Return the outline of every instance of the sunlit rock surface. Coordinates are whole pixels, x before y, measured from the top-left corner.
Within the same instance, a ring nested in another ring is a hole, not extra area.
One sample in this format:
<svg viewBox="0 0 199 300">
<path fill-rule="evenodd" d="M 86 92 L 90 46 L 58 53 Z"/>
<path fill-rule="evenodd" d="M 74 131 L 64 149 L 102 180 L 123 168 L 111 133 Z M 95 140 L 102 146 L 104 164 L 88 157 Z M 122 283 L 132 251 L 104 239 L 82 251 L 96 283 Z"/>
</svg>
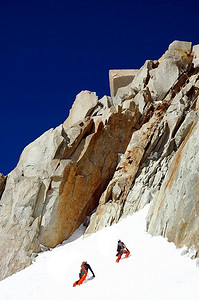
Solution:
<svg viewBox="0 0 199 300">
<path fill-rule="evenodd" d="M 88 225 L 85 235 L 91 234 L 104 227 L 111 225 L 151 203 L 146 224 L 147 229 L 151 234 L 165 236 L 178 247 L 186 246 L 193 249 L 198 257 L 199 243 L 198 235 L 199 225 L 199 193 L 198 189 L 199 183 L 198 155 L 199 141 L 199 92 L 198 45 L 192 47 L 190 42 L 174 41 L 163 55 L 155 61 L 147 60 L 141 68 L 135 72 L 126 86 L 118 87 L 114 97 L 106 96 L 99 100 L 95 92 L 83 91 L 77 95 L 68 117 L 65 122 L 56 128 L 49 130 L 25 148 L 15 169 L 6 178 L 0 173 L 0 245 L 1 249 L 0 264 L 0 280 L 28 266 L 42 248 L 51 248 L 65 240 L 83 223 Z M 121 81 L 127 75 L 123 69 L 120 77 Z"/>
</svg>

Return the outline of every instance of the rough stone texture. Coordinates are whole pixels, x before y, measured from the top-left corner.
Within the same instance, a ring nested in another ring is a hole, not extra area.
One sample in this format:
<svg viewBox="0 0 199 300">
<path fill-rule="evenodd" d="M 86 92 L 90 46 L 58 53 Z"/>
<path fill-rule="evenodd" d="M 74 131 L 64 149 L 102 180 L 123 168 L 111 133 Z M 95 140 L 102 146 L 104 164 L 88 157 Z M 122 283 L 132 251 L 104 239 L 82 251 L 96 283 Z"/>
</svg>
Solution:
<svg viewBox="0 0 199 300">
<path fill-rule="evenodd" d="M 171 241 L 175 243 L 177 247 L 181 247 L 185 245 L 188 247 L 192 247 L 196 249 L 196 256 L 198 255 L 199 245 L 199 238 L 198 234 L 199 226 L 199 184 L 198 186 L 199 178 L 199 170 L 198 166 L 199 162 L 199 142 L 198 138 L 199 130 L 199 122 L 197 121 L 192 126 L 183 142 L 173 158 L 170 165 L 169 170 L 166 176 L 159 192 L 156 196 L 152 205 L 151 206 L 148 217 L 148 231 L 154 235 L 162 235 L 167 237 L 169 241 Z"/>
<path fill-rule="evenodd" d="M 111 107 L 113 104 L 112 98 L 107 96 L 105 96 L 99 100 L 98 103 L 93 111 L 92 110 L 91 116 L 93 117 L 98 116 L 102 116 L 105 110 Z"/>
<path fill-rule="evenodd" d="M 158 67 L 150 71 L 150 79 L 148 85 L 151 95 L 154 100 L 163 100 L 170 90 L 172 88 L 179 78 L 184 72 L 188 72 L 191 67 L 192 63 L 192 56 L 190 53 L 183 50 L 172 50 L 172 48 L 165 53 L 164 57 L 159 64 Z"/>
<path fill-rule="evenodd" d="M 97 104 L 98 100 L 98 98 L 96 95 L 96 93 L 85 90 L 86 91 L 82 91 L 77 95 L 75 100 L 70 111 L 69 116 L 65 122 L 64 121 L 64 126 L 65 128 L 69 128 L 79 121 L 81 121 L 90 114 Z"/>
<path fill-rule="evenodd" d="M 187 51 L 191 51 L 192 42 L 191 44 L 191 42 L 181 41 L 176 40 L 172 42 L 169 46 L 169 50 L 180 50 Z"/>
<path fill-rule="evenodd" d="M 0 172 L 0 199 L 5 188 L 6 181 L 6 177 L 2 174 Z"/>
<path fill-rule="evenodd" d="M 114 102 L 118 102 L 127 107 L 129 99 L 137 106 L 142 115 L 143 125 L 134 133 L 125 153 L 121 158 L 112 179 L 101 197 L 97 211 L 91 218 L 86 235 L 112 224 L 144 207 L 147 203 L 152 202 L 148 218 L 148 226 L 150 234 L 162 234 L 179 247 L 186 246 L 190 248 L 195 248 L 195 256 L 198 256 L 199 245 L 197 233 L 199 229 L 198 214 L 198 193 L 197 186 L 199 181 L 197 155 L 198 146 L 196 141 L 199 129 L 193 129 L 198 124 L 199 92 L 199 74 L 192 69 L 192 62 L 193 54 L 187 44 L 181 45 L 175 43 L 154 67 L 148 68 L 148 78 L 143 86 L 133 90 L 132 85 L 135 80 L 127 87 L 119 89 L 117 94 L 118 100 L 113 99 Z M 158 121 L 154 122 L 155 115 L 164 102 L 165 106 Z M 148 99 L 146 105 L 142 96 L 143 90 L 147 91 Z M 194 190 L 192 194 L 192 179 L 194 183 Z M 187 149 L 182 151 L 187 143 Z"/>
<path fill-rule="evenodd" d="M 121 104 L 124 100 L 128 100 L 134 98 L 137 93 L 141 90 L 144 89 L 148 81 L 149 77 L 149 71 L 155 66 L 153 62 L 154 61 L 147 60 L 143 66 L 140 69 L 134 78 L 132 82 L 128 86 L 119 88 L 117 91 L 116 95 L 113 99 L 113 104 L 116 105 Z"/>
<path fill-rule="evenodd" d="M 137 176 L 127 196 L 123 210 L 123 215 L 129 215 L 144 207 L 148 203 L 152 201 L 155 195 L 159 190 L 166 174 L 171 160 L 175 153 L 187 135 L 191 127 L 198 119 L 198 112 L 190 108 L 194 108 L 197 101 L 197 93 L 188 99 L 187 96 L 191 91 L 196 79 L 195 75 L 189 78 L 189 84 L 185 85 L 172 101 L 163 118 L 159 124 L 155 133 L 145 154 L 145 158 L 139 169 Z"/>
<path fill-rule="evenodd" d="M 105 109 L 109 108 L 113 105 L 112 98 L 107 96 L 104 96 L 103 98 L 99 100 L 100 104 L 101 102 L 104 108 Z"/>
<path fill-rule="evenodd" d="M 194 54 L 193 60 L 193 64 L 196 69 L 199 65 L 199 45 L 194 45 L 193 48 L 193 56 Z"/>
<path fill-rule="evenodd" d="M 100 196 L 106 187 L 112 176 L 115 170 L 117 162 L 118 152 L 124 152 L 129 141 L 133 129 L 139 118 L 139 113 L 135 111 L 133 113 L 128 110 L 123 111 L 119 106 L 107 118 L 104 125 L 102 121 L 97 125 L 94 132 L 86 137 L 80 154 L 76 157 L 76 152 L 71 158 L 71 163 L 68 164 L 64 171 L 63 179 L 60 186 L 59 193 L 59 200 L 56 214 L 56 218 L 54 228 L 52 227 L 52 232 L 45 232 L 45 245 L 56 245 L 69 237 L 74 231 L 97 206 L 99 201 Z M 76 151 L 79 151 L 78 147 Z M 75 160 L 73 156 L 77 158 Z"/>
<path fill-rule="evenodd" d="M 6 186 L 1 199 L 0 216 L 0 225 L 2 229 L 0 231 L 0 243 L 1 251 L 0 262 L 1 266 L 0 275 L 1 279 L 21 269 L 30 264 L 35 253 L 40 252 L 40 247 L 39 232 L 42 221 L 49 206 L 49 195 L 52 194 L 52 181 L 50 176 L 56 169 L 58 165 L 58 160 L 53 160 L 59 146 L 63 139 L 60 135 L 62 129 L 62 125 L 56 129 L 47 131 L 42 136 L 26 147 L 21 155 L 20 160 L 17 166 L 7 177 Z M 54 203 L 57 197 L 53 195 Z"/>
<path fill-rule="evenodd" d="M 160 120 L 163 116 L 167 107 L 167 103 L 163 103 L 154 113 L 153 117 L 148 122 L 143 125 L 141 129 L 134 132 L 126 150 L 118 165 L 113 177 L 100 199 L 99 205 L 96 213 L 92 216 L 90 224 L 86 232 L 86 236 L 87 235 L 100 229 L 104 227 L 104 224 L 109 225 L 118 221 L 123 214 L 123 210 L 126 198 L 132 184 L 138 171 L 139 167 L 144 155 L 147 146 L 155 132 L 157 127 Z"/>
<path fill-rule="evenodd" d="M 40 251 L 40 244 L 48 248 L 56 246 L 73 233 L 98 204 L 100 196 L 106 187 L 115 170 L 118 158 L 118 153 L 124 153 L 136 125 L 140 119 L 140 113 L 136 107 L 123 108 L 119 106 L 111 106 L 111 98 L 104 98 L 101 102 L 103 110 L 97 120 L 91 117 L 87 117 L 68 128 L 65 123 L 55 129 L 51 129 L 25 148 L 22 153 L 17 167 L 9 174 L 4 192 L 1 199 L 0 214 L 0 237 L 1 255 L 0 260 L 1 266 L 0 275 L 1 279 L 6 277 L 30 264 L 36 253 Z M 92 114 L 89 107 L 87 114 Z M 9 255 L 6 253 L 9 247 Z"/>
<path fill-rule="evenodd" d="M 53 161 L 56 154 L 57 150 L 63 142 L 64 138 L 62 135 L 62 125 L 61 125 L 55 129 L 50 129 L 37 139 L 26 147 L 21 154 L 20 159 L 17 165 L 16 169 L 20 171 L 21 175 L 25 177 L 33 176 L 37 176 L 43 178 L 48 178 L 52 172 L 57 168 L 58 161 Z"/>
<path fill-rule="evenodd" d="M 56 154 L 56 158 L 66 159 L 70 157 L 71 159 L 76 149 L 82 141 L 85 136 L 89 135 L 93 125 L 93 119 L 89 117 L 87 117 L 82 121 L 78 122 L 69 128 L 65 128 L 65 122 L 63 125 L 63 133 L 62 133 L 65 138 L 64 139 Z M 74 158 L 72 159 L 77 159 L 75 158 Z"/>
<path fill-rule="evenodd" d="M 118 88 L 124 87 L 131 83 L 138 71 L 137 69 L 127 69 L 123 70 L 109 70 L 109 77 L 110 89 L 111 97 L 113 97 L 116 95 Z"/>
<path fill-rule="evenodd" d="M 1 207 L 0 218 L 1 222 L 0 243 L 1 252 L 0 263 L 1 264 L 0 279 L 2 279 L 25 267 L 31 263 L 33 256 L 33 249 L 36 252 L 40 251 L 39 242 L 35 240 L 37 229 L 38 231 L 38 218 L 34 219 L 33 214 L 34 206 L 39 193 L 40 185 L 40 181 L 34 177 L 18 181 L 17 174 L 15 178 L 13 175 L 8 176 L 6 187 L 1 200 Z"/>
<path fill-rule="evenodd" d="M 1 198 L 0 203 L 0 245 L 1 249 L 0 264 L 0 279 L 4 278 L 29 265 L 41 247 L 53 247 L 69 237 L 80 224 L 91 215 L 93 210 L 97 212 L 91 216 L 91 220 L 86 232 L 88 234 L 119 221 L 123 217 L 133 213 L 151 202 L 151 206 L 147 222 L 149 230 L 152 234 L 162 234 L 179 247 L 184 245 L 189 248 L 195 247 L 195 256 L 199 256 L 198 229 L 198 185 L 199 179 L 198 158 L 199 75 L 198 68 L 192 63 L 197 57 L 197 46 L 192 53 L 190 43 L 175 41 L 158 61 L 147 60 L 129 85 L 119 88 L 114 98 L 105 96 L 99 100 L 95 93 L 84 91 L 78 94 L 68 117 L 64 124 L 48 131 L 24 149 L 17 166 L 6 178 L 1 174 L 0 179 Z"/>
</svg>

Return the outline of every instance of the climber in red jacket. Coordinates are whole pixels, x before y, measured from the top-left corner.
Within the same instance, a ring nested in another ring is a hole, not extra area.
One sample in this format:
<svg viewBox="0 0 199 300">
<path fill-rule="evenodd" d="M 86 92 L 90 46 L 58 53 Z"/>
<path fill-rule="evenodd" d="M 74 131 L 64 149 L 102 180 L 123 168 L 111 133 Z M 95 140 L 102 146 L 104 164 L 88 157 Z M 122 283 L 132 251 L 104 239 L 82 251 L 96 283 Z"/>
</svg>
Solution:
<svg viewBox="0 0 199 300">
<path fill-rule="evenodd" d="M 124 243 L 120 240 L 118 240 L 117 251 L 117 257 L 118 257 L 116 261 L 118 263 L 120 260 L 123 254 L 125 254 L 125 258 L 127 258 L 129 256 L 130 252 Z"/>
<path fill-rule="evenodd" d="M 90 270 L 94 278 L 95 276 L 95 275 L 89 264 L 86 261 L 82 262 L 82 263 L 79 275 L 79 280 L 76 281 L 73 285 L 74 288 L 77 284 L 78 285 L 82 284 L 85 279 L 86 279 L 88 272 L 88 270 Z"/>
</svg>

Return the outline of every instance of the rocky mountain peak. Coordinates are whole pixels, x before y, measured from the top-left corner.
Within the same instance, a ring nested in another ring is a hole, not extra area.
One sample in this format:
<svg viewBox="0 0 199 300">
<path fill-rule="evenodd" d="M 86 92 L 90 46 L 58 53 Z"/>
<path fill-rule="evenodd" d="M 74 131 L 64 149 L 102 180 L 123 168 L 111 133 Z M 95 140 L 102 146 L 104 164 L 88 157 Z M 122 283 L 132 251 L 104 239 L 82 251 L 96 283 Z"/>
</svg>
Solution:
<svg viewBox="0 0 199 300">
<path fill-rule="evenodd" d="M 193 248 L 194 257 L 199 256 L 198 222 L 199 216 L 199 171 L 198 166 L 199 154 L 199 119 L 199 45 L 192 46 L 191 42 L 173 41 L 163 55 L 155 61 L 147 60 L 139 70 L 115 70 L 109 73 L 111 93 L 112 97 L 106 96 L 99 100 L 95 92 L 83 91 L 77 95 L 67 120 L 55 129 L 50 129 L 23 150 L 17 167 L 6 177 L 0 175 L 0 227 L 1 263 L 0 278 L 2 279 L 29 265 L 42 247 L 51 248 L 65 240 L 83 223 L 87 226 L 85 235 L 91 234 L 100 229 L 117 222 L 122 218 L 139 210 L 150 202 L 150 208 L 146 223 L 147 229 L 152 235 L 162 235 L 166 237 L 178 247 L 186 246 L 188 250 Z"/>
</svg>

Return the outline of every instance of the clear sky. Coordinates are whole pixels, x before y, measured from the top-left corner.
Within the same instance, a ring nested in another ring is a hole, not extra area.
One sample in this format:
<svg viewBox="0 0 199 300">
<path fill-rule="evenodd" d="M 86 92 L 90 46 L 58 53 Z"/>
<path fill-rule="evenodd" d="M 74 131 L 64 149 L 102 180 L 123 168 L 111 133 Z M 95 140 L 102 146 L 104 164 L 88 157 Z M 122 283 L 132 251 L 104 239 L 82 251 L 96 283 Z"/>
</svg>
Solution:
<svg viewBox="0 0 199 300">
<path fill-rule="evenodd" d="M 76 95 L 82 90 L 95 91 L 99 97 L 110 94 L 109 89 L 108 73 L 109 69 L 134 68 L 140 68 L 144 63 L 146 59 L 158 59 L 165 51 L 173 40 L 191 41 L 194 45 L 199 43 L 199 2 L 194 0 L 190 1 L 178 0 L 167 1 L 161 0 L 103 0 L 99 1 L 91 0 L 78 0 L 74 1 L 60 0 L 0 0 L 0 144 L 0 172 L 5 175 L 15 168 L 23 148 L 46 131 L 59 125 L 66 119 Z"/>
</svg>

